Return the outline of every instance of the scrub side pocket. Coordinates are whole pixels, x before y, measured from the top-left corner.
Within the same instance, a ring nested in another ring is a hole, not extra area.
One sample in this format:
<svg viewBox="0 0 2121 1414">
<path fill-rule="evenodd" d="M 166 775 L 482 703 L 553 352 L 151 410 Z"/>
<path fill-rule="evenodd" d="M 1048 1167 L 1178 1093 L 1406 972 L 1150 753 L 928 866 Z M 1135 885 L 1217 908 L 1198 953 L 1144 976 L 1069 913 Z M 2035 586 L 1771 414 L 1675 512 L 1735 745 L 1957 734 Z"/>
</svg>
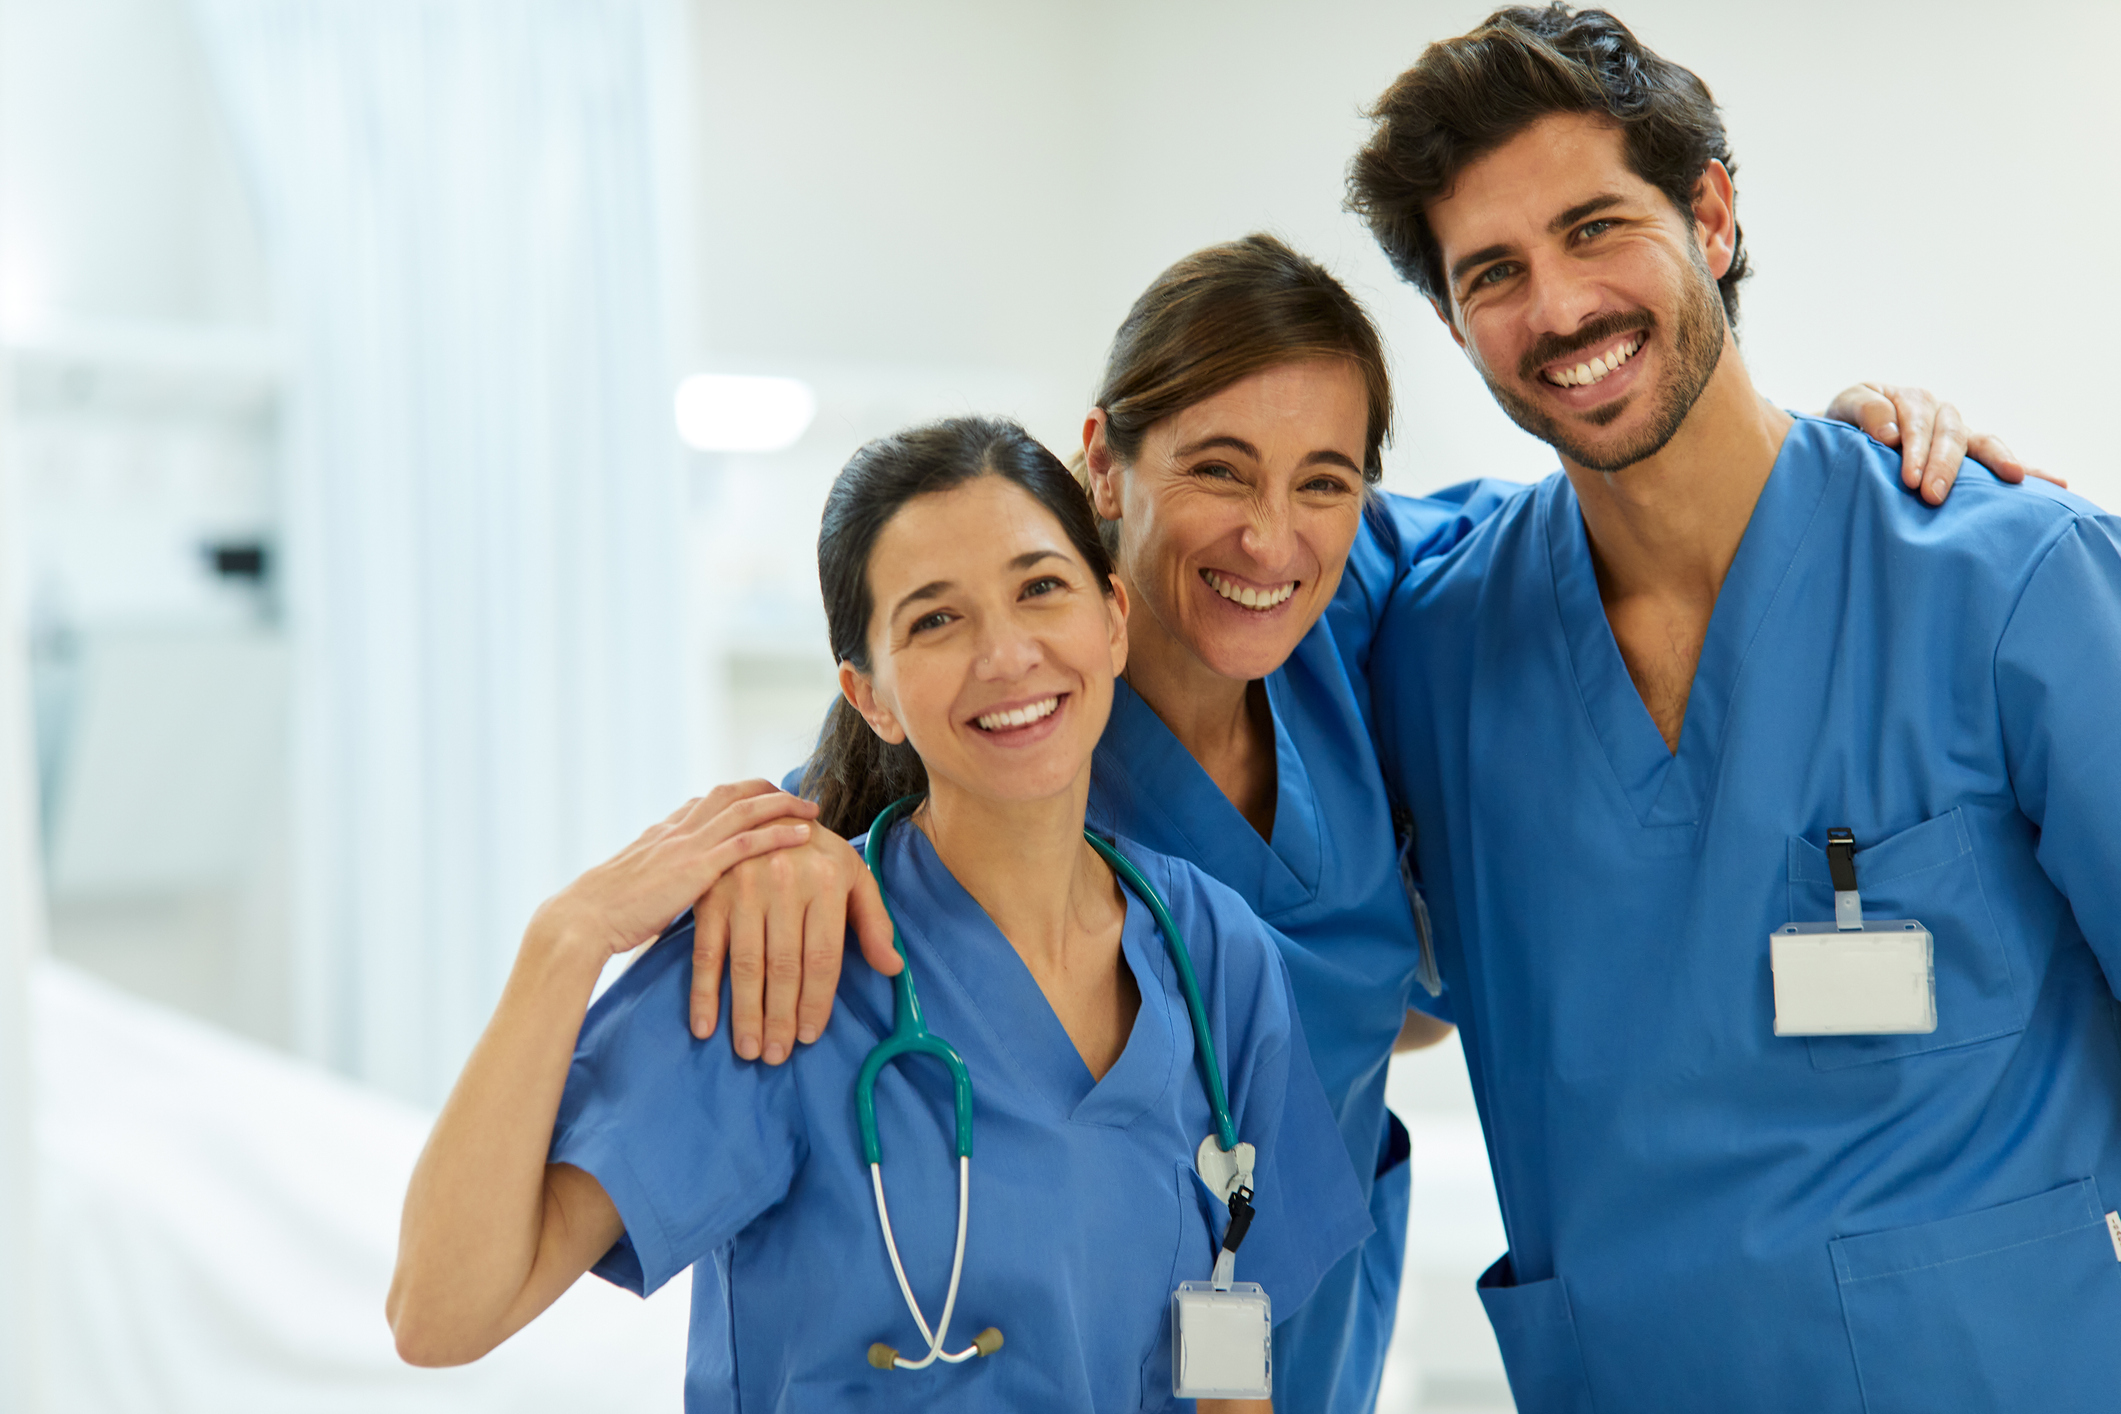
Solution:
<svg viewBox="0 0 2121 1414">
<path fill-rule="evenodd" d="M 1956 808 L 1858 850 L 1855 860 L 1865 919 L 1914 919 L 1928 928 L 1933 936 L 1938 1029 L 1928 1034 L 1865 1036 L 1816 1036 L 1803 1038 L 1816 1069 L 1836 1070 L 1981 1042 L 2023 1030 L 2026 1010 L 1981 883 L 1980 855 L 1966 811 Z M 1835 914 L 1832 884 L 1823 847 L 1800 836 L 1788 836 L 1788 904 L 1790 921 L 1831 920 Z"/>
<path fill-rule="evenodd" d="M 1908 1228 L 1835 1240 L 1829 1244 L 1867 1414 L 1933 1414 L 1939 1410 L 2036 1410 L 2043 1414 L 2111 1414 L 2121 1394 L 2121 1271 L 2095 1182 L 2088 1178 L 2030 1198 Z"/>
<path fill-rule="evenodd" d="M 1518 1286 L 1507 1253 L 1479 1277 L 1477 1287 L 1504 1361 L 1512 1396 L 1517 1408 L 1530 1414 L 1595 1414 L 1568 1294 L 1560 1277 Z"/>
</svg>

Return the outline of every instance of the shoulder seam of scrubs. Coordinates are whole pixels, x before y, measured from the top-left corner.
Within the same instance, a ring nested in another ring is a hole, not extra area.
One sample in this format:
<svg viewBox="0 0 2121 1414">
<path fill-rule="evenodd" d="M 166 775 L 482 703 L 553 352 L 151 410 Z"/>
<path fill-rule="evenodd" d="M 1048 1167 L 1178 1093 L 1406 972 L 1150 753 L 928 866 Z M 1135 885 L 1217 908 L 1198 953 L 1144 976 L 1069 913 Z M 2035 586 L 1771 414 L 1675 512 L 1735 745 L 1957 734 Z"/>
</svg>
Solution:
<svg viewBox="0 0 2121 1414">
<path fill-rule="evenodd" d="M 2017 586 L 2009 612 L 2003 617 L 2002 624 L 1990 652 L 1989 665 L 1990 678 L 1993 685 L 2003 645 L 2009 637 L 2032 586 L 2061 545 L 2073 535 L 2083 535 L 2083 523 L 2089 518 L 2069 507 L 2064 507 L 2070 514 L 2055 526 L 2049 540 L 2030 561 Z"/>
</svg>

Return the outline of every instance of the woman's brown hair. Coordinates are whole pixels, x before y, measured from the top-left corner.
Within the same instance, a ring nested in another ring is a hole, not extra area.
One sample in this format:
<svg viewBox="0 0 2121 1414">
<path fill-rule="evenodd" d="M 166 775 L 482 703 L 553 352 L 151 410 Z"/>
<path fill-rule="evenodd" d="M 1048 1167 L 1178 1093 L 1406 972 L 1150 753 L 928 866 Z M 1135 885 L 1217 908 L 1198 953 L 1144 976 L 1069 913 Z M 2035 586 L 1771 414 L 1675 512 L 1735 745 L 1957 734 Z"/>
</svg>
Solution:
<svg viewBox="0 0 2121 1414">
<path fill-rule="evenodd" d="M 1114 338 L 1094 403 L 1106 416 L 1106 443 L 1120 462 L 1133 463 L 1149 427 L 1247 377 L 1282 364 L 1317 358 L 1346 358 L 1363 378 L 1368 411 L 1363 478 L 1374 484 L 1382 475 L 1381 450 L 1390 437 L 1391 395 L 1383 344 L 1362 305 L 1324 268 L 1271 235 L 1255 234 L 1197 251 L 1167 268 L 1135 302 Z M 1108 545 L 1115 542 L 1115 525 L 1104 525 Z M 1070 463 L 1084 476 L 1080 453 Z"/>
</svg>

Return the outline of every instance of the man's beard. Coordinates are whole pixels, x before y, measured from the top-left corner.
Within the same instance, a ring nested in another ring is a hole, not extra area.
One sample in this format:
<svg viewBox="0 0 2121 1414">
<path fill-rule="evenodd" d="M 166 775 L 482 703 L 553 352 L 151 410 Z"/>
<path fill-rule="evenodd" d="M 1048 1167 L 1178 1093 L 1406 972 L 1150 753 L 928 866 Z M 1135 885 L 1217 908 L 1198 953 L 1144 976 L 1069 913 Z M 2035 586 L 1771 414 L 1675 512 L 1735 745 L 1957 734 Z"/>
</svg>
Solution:
<svg viewBox="0 0 2121 1414">
<path fill-rule="evenodd" d="M 1515 423 L 1582 467 L 1601 472 L 1615 472 L 1658 453 L 1669 443 L 1706 388 L 1720 361 L 1726 324 L 1719 294 L 1697 248 L 1692 251 L 1696 279 L 1685 281 L 1673 331 L 1671 369 L 1662 386 L 1642 393 L 1656 400 L 1653 413 L 1642 433 L 1619 446 L 1595 447 L 1583 444 L 1537 403 L 1497 379 L 1475 361 L 1492 394 Z M 1659 327 L 1653 315 L 1645 313 L 1602 316 L 1569 337 L 1544 336 L 1520 363 L 1519 375 L 1527 381 L 1538 378 L 1540 368 L 1570 354 L 1586 350 L 1629 330 L 1643 330 L 1646 343 Z M 1605 426 L 1623 414 L 1633 399 L 1616 399 L 1586 415 L 1592 425 Z"/>
</svg>

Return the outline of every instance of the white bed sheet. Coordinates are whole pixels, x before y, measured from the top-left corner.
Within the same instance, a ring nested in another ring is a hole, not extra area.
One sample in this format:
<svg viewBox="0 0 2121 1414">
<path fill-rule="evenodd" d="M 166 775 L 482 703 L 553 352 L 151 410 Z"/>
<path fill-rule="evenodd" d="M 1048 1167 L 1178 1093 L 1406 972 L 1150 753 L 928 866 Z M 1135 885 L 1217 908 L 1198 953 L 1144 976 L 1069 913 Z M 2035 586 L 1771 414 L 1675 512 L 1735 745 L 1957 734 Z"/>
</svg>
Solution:
<svg viewBox="0 0 2121 1414">
<path fill-rule="evenodd" d="M 432 1117 L 248 1041 L 124 994 L 77 970 L 46 960 L 35 979 L 37 1114 L 44 1266 L 40 1284 L 47 1408 L 67 1414 L 456 1414 L 679 1410 L 689 1286 L 682 1278 L 645 1303 L 590 1277 L 485 1361 L 452 1371 L 415 1370 L 398 1361 L 382 1314 L 405 1184 Z"/>
</svg>

